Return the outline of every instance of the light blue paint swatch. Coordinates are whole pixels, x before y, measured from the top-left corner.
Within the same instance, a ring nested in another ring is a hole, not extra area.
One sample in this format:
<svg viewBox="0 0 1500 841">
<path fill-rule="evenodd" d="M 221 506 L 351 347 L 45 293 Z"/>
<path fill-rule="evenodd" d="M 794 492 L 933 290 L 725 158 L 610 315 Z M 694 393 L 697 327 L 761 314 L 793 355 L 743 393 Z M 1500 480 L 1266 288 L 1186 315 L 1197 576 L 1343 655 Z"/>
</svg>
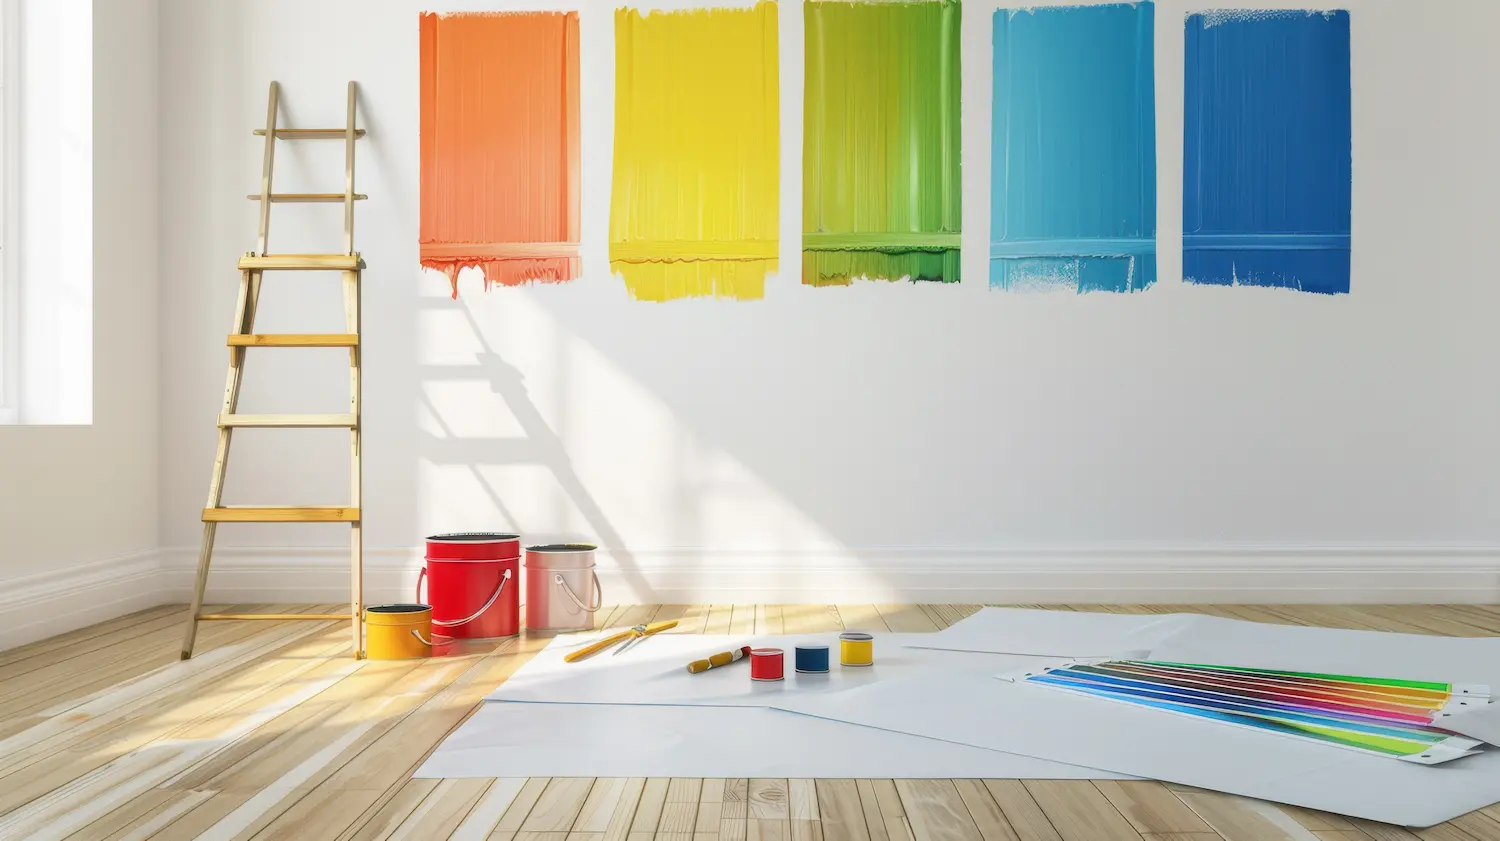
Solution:
<svg viewBox="0 0 1500 841">
<path fill-rule="evenodd" d="M 1351 147 L 1350 21 L 1348 12 L 1264 11 L 1227 11 L 1191 15 L 1187 20 L 1185 50 L 1184 218 L 1183 279 L 1202 284 L 1274 286 L 1328 294 L 1346 293 L 1350 290 Z"/>
<path fill-rule="evenodd" d="M 1156 192 L 1153 3 L 1000 10 L 994 14 L 994 82 L 991 214 L 991 288 L 1020 290 L 1063 288 L 1078 291 L 1140 291 L 1156 281 Z"/>
</svg>

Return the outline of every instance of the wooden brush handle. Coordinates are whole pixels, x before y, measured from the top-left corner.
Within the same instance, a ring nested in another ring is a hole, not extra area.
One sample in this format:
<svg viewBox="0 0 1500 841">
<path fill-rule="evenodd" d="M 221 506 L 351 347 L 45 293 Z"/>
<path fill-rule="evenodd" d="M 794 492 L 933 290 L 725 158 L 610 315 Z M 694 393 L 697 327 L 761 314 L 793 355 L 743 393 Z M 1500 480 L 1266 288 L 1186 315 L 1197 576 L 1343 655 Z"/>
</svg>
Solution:
<svg viewBox="0 0 1500 841">
<path fill-rule="evenodd" d="M 706 659 L 694 661 L 687 666 L 688 670 L 692 675 L 714 668 L 725 666 L 748 655 L 750 650 L 749 645 L 739 649 L 715 654 Z"/>
<path fill-rule="evenodd" d="M 565 662 L 572 663 L 592 655 L 619 642 L 636 635 L 632 629 L 608 637 L 580 650 L 570 653 L 563 658 Z"/>
</svg>

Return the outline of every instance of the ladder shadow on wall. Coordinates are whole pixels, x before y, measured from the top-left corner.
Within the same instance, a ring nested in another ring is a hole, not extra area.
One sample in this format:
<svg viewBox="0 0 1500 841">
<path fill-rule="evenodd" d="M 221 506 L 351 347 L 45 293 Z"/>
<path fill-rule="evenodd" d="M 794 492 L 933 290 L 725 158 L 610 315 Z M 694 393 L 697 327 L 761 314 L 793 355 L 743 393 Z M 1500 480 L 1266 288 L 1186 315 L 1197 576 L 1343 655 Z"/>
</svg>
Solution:
<svg viewBox="0 0 1500 841">
<path fill-rule="evenodd" d="M 573 466 L 564 441 L 552 428 L 530 395 L 521 370 L 504 359 L 487 340 L 471 309 L 456 301 L 424 297 L 423 306 L 460 312 L 480 347 L 472 365 L 420 365 L 420 380 L 424 383 L 454 380 L 486 382 L 492 392 L 499 396 L 522 431 L 520 436 L 481 438 L 459 436 L 424 390 L 420 395 L 421 404 L 442 434 L 420 430 L 419 456 L 438 466 L 463 466 L 485 493 L 498 515 L 529 543 L 525 526 L 481 468 L 485 466 L 539 465 L 547 469 L 587 524 L 596 541 L 617 564 L 617 570 L 631 590 L 640 595 L 652 592 L 622 537 Z"/>
</svg>

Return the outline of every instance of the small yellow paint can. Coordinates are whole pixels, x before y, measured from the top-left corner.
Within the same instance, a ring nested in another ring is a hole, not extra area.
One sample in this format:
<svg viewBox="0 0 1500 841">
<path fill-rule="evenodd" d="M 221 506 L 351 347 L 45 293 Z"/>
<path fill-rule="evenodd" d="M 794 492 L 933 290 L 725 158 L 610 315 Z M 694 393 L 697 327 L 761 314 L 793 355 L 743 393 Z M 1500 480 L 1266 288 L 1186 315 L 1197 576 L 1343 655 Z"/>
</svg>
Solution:
<svg viewBox="0 0 1500 841">
<path fill-rule="evenodd" d="M 432 610 L 430 606 L 417 604 L 392 604 L 368 607 L 365 614 L 367 658 L 379 660 L 394 660 L 431 657 L 431 630 Z"/>
<path fill-rule="evenodd" d="M 844 666 L 869 666 L 873 664 L 873 636 L 867 633 L 857 632 L 845 632 L 840 634 L 840 663 Z"/>
</svg>

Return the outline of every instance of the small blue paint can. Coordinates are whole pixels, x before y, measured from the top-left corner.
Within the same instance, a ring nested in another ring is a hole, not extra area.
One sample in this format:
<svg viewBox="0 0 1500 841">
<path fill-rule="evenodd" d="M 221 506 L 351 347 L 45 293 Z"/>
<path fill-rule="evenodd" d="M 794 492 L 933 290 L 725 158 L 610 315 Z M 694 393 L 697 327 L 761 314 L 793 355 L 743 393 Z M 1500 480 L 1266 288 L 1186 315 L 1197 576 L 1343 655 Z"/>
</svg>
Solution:
<svg viewBox="0 0 1500 841">
<path fill-rule="evenodd" d="M 825 644 L 796 645 L 794 655 L 794 663 L 795 671 L 799 673 L 829 673 L 829 646 Z"/>
</svg>

